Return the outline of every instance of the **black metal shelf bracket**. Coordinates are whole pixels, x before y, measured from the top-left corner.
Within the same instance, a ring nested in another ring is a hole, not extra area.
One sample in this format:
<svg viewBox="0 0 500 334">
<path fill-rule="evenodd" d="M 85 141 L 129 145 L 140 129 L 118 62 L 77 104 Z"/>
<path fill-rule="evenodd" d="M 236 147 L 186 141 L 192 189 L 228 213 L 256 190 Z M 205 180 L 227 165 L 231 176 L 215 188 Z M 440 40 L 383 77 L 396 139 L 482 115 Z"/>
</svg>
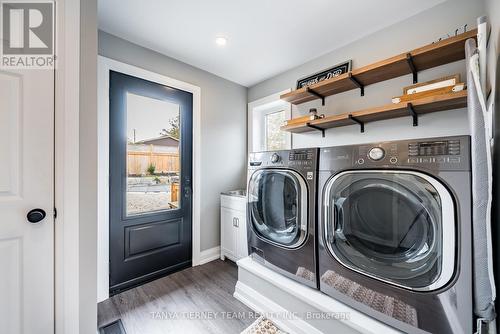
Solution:
<svg viewBox="0 0 500 334">
<path fill-rule="evenodd" d="M 409 113 L 412 117 L 413 119 L 413 126 L 418 126 L 418 115 L 414 109 L 412 103 L 407 103 L 407 108 Z"/>
<path fill-rule="evenodd" d="M 322 128 L 315 125 L 309 124 L 311 123 L 306 123 L 307 128 L 308 127 L 322 132 L 322 136 L 324 139 L 325 135 L 325 129 Z"/>
<path fill-rule="evenodd" d="M 365 124 L 357 118 L 355 117 L 351 114 L 349 114 L 348 117 L 350 119 L 356 123 L 360 125 L 360 132 L 363 133 L 365 132 L 364 127 Z"/>
<path fill-rule="evenodd" d="M 411 54 L 409 53 L 406 54 L 406 59 L 409 67 L 413 75 L 413 82 L 414 84 L 418 83 L 418 72 L 413 62 L 413 59 Z"/>
<path fill-rule="evenodd" d="M 307 87 L 306 90 L 306 92 L 322 100 L 322 106 L 325 106 L 325 96 L 315 91 L 309 87 Z"/>
<path fill-rule="evenodd" d="M 362 96 L 364 96 L 364 85 L 361 84 L 352 74 L 352 72 L 349 72 L 349 78 L 352 83 L 359 88 L 361 93 L 359 94 Z"/>
</svg>

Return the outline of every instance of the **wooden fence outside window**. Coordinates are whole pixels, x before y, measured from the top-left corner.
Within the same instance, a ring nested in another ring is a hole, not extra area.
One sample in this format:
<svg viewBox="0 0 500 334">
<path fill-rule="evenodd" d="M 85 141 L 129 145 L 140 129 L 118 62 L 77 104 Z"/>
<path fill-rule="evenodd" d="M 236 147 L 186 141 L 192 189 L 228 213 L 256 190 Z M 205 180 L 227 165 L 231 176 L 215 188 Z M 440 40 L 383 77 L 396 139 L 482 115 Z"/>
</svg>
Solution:
<svg viewBox="0 0 500 334">
<path fill-rule="evenodd" d="M 148 168 L 151 164 L 155 166 L 155 174 L 164 174 L 179 173 L 179 153 L 162 153 L 150 151 L 143 152 L 129 151 L 127 154 L 128 175 L 134 175 L 139 176 L 148 174 Z"/>
</svg>

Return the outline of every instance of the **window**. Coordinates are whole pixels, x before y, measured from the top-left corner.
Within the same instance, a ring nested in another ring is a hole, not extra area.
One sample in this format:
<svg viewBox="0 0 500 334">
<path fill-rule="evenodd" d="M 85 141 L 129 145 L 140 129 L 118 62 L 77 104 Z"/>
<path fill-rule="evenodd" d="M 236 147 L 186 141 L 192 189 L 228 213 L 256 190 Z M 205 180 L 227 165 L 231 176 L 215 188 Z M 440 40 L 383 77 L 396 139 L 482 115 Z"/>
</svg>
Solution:
<svg viewBox="0 0 500 334">
<path fill-rule="evenodd" d="M 129 93 L 127 93 L 126 109 L 127 117 L 127 125 L 126 192 L 126 210 L 127 216 L 150 213 L 165 210 L 175 209 L 179 207 L 180 193 L 180 106 L 175 103 Z"/>
<path fill-rule="evenodd" d="M 249 141 L 249 152 L 269 151 L 291 149 L 291 133 L 281 131 L 281 127 L 286 120 L 291 118 L 291 105 L 279 99 L 280 95 L 290 90 L 287 90 L 253 102 L 249 104 Z"/>
<path fill-rule="evenodd" d="M 287 132 L 281 131 L 280 126 L 284 123 L 285 119 L 285 109 L 280 111 L 271 113 L 265 115 L 265 134 L 266 132 L 265 141 L 266 151 L 277 150 L 287 149 Z"/>
</svg>

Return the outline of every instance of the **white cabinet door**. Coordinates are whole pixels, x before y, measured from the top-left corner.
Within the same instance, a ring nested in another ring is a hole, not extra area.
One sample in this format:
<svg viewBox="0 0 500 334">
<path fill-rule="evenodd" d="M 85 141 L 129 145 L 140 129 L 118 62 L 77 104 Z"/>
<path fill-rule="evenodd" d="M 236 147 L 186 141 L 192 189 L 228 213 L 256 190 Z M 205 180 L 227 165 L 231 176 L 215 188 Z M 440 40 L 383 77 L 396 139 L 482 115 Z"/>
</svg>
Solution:
<svg viewBox="0 0 500 334">
<path fill-rule="evenodd" d="M 235 217 L 234 210 L 225 207 L 221 207 L 221 248 L 222 256 L 227 256 L 234 260 L 237 258 L 237 238 L 235 225 Z"/>
<path fill-rule="evenodd" d="M 54 168 L 53 164 L 54 128 L 54 72 L 50 70 L 12 70 L 0 69 L 0 76 L 0 311 L 0 332 L 9 334 L 26 333 L 48 334 L 54 332 L 54 248 L 54 220 L 53 216 L 54 200 Z M 38 223 L 29 223 L 26 214 L 33 209 L 41 209 L 46 213 L 46 217 Z"/>
<path fill-rule="evenodd" d="M 248 256 L 247 230 L 246 217 L 246 212 L 236 211 L 235 212 L 238 224 L 237 231 L 237 253 L 238 259 Z"/>
</svg>

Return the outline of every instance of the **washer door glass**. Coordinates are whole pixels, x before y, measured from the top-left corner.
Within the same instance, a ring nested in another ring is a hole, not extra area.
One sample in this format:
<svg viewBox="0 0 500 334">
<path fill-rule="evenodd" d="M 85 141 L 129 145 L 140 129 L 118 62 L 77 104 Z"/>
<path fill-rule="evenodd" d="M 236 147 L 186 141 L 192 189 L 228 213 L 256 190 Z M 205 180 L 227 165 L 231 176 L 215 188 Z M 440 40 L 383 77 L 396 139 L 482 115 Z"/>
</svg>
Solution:
<svg viewBox="0 0 500 334">
<path fill-rule="evenodd" d="M 325 189 L 325 226 L 327 246 L 331 253 L 339 262 L 352 269 L 393 284 L 407 288 L 419 290 L 429 290 L 445 284 L 452 277 L 454 262 L 454 213 L 452 201 L 448 191 L 436 180 L 417 172 L 358 171 L 341 173 L 329 180 Z M 446 222 L 446 228 L 443 220 L 443 196 L 446 202 L 446 214 L 451 221 Z"/>
<path fill-rule="evenodd" d="M 252 226 L 257 235 L 265 240 L 280 246 L 291 248 L 299 247 L 305 239 L 307 231 L 307 196 L 306 185 L 301 176 L 295 172 L 284 170 L 274 170 L 273 169 L 256 171 L 252 176 L 249 184 L 249 192 L 248 196 L 250 217 Z"/>
</svg>

